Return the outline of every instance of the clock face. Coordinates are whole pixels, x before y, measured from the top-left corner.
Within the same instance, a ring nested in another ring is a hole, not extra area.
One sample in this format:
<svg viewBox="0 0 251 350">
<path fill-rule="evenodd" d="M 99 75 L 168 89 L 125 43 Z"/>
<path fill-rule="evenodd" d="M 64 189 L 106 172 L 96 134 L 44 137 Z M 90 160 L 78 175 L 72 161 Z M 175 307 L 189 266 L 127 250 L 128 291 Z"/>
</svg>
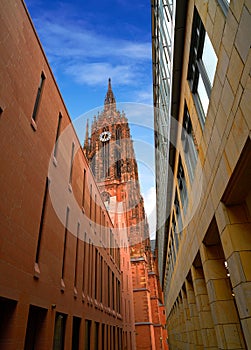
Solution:
<svg viewBox="0 0 251 350">
<path fill-rule="evenodd" d="M 100 141 L 105 142 L 110 140 L 111 136 L 111 132 L 107 131 L 105 131 L 101 133 L 99 137 Z"/>
</svg>

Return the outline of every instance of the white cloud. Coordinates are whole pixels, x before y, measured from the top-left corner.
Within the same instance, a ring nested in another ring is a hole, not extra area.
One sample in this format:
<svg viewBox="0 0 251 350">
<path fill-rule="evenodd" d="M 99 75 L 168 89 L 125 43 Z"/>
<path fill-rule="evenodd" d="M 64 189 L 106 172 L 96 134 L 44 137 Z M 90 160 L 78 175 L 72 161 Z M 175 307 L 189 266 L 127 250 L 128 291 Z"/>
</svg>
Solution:
<svg viewBox="0 0 251 350">
<path fill-rule="evenodd" d="M 107 81 L 107 77 L 111 78 L 113 83 L 117 84 L 115 85 L 132 84 L 134 81 L 134 76 L 133 69 L 128 65 L 117 65 L 113 66 L 111 63 L 105 62 L 98 63 L 94 63 L 78 64 L 65 68 L 65 72 L 72 75 L 78 83 L 84 83 L 88 85 L 103 85 Z"/>
<path fill-rule="evenodd" d="M 153 95 L 152 84 L 150 85 L 143 88 L 145 89 L 138 91 L 136 98 L 137 102 L 151 105 L 152 107 L 153 99 Z"/>
<path fill-rule="evenodd" d="M 40 38 L 50 62 L 54 70 L 66 73 L 74 79 L 77 83 L 91 85 L 102 85 L 107 81 L 107 77 L 111 77 L 113 82 L 117 85 L 123 85 L 136 84 L 140 85 L 144 84 L 144 73 L 146 66 L 151 64 L 151 42 L 137 42 L 113 37 L 87 29 L 83 24 L 61 21 L 60 18 L 49 18 L 43 19 L 39 18 L 34 20 Z M 140 95 L 140 102 L 148 101 L 148 93 L 143 91 Z"/>
<path fill-rule="evenodd" d="M 69 24 L 64 25 L 55 22 L 55 18 L 52 20 L 46 20 L 34 19 L 37 28 L 42 41 L 45 36 L 46 40 L 46 47 L 49 54 L 58 57 L 65 57 L 67 56 L 73 58 L 80 57 L 84 58 L 111 57 L 130 58 L 130 60 L 151 60 L 151 42 L 133 42 L 129 40 L 114 38 L 99 34 L 94 31 L 88 30 L 81 26 Z"/>
</svg>

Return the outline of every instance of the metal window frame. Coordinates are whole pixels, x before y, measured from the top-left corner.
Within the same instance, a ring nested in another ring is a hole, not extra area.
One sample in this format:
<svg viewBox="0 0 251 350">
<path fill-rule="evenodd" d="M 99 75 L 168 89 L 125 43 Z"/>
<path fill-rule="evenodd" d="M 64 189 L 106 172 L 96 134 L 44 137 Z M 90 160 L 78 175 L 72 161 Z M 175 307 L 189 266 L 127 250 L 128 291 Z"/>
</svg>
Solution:
<svg viewBox="0 0 251 350">
<path fill-rule="evenodd" d="M 227 16 L 230 5 L 230 0 L 229 2 L 226 0 L 218 0 L 218 2 L 225 16 Z"/>
<path fill-rule="evenodd" d="M 212 87 L 206 69 L 202 60 L 206 32 L 196 7 L 194 9 L 194 13 L 192 31 L 190 53 L 189 58 L 188 73 L 187 78 L 193 95 L 196 108 L 197 109 L 199 118 L 202 128 L 204 127 L 206 116 L 204 112 L 198 91 L 198 87 L 199 77 L 201 77 L 209 99 L 210 99 Z"/>
</svg>

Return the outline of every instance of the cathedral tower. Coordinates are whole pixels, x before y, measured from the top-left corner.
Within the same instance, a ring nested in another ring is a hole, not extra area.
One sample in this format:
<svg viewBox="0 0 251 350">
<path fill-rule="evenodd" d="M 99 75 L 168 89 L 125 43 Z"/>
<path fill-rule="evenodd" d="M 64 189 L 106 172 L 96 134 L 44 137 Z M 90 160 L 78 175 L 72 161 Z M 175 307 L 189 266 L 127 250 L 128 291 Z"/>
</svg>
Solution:
<svg viewBox="0 0 251 350">
<path fill-rule="evenodd" d="M 148 226 L 144 209 L 143 199 L 140 193 L 140 188 L 138 178 L 138 169 L 128 123 L 125 113 L 117 110 L 116 105 L 116 100 L 111 85 L 111 79 L 108 80 L 108 88 L 104 102 L 104 108 L 102 112 L 95 116 L 91 125 L 91 134 L 89 138 L 89 126 L 87 121 L 86 130 L 86 135 L 84 145 L 84 150 L 108 210 L 115 226 L 119 228 L 124 227 L 128 229 L 129 245 L 136 247 L 141 253 L 145 245 L 149 246 L 149 237 Z"/>
<path fill-rule="evenodd" d="M 116 101 L 111 85 L 111 79 L 109 79 L 107 91 L 104 102 L 104 108 L 98 115 L 94 116 L 89 135 L 89 124 L 86 125 L 86 135 L 84 145 L 84 151 L 89 162 L 106 206 L 114 225 L 117 234 L 120 238 L 121 270 L 123 274 L 122 301 L 125 311 L 132 306 L 132 311 L 136 333 L 136 347 L 131 346 L 124 338 L 124 349 L 139 349 L 143 348 L 150 349 L 159 349 L 156 342 L 160 335 L 154 337 L 160 322 L 154 323 L 159 311 L 156 296 L 156 288 L 151 286 L 157 286 L 157 278 L 154 270 L 152 253 L 150 247 L 149 229 L 144 207 L 144 202 L 140 192 L 137 164 L 128 122 L 124 112 L 117 110 Z M 124 329 L 130 326 L 125 324 Z"/>
</svg>

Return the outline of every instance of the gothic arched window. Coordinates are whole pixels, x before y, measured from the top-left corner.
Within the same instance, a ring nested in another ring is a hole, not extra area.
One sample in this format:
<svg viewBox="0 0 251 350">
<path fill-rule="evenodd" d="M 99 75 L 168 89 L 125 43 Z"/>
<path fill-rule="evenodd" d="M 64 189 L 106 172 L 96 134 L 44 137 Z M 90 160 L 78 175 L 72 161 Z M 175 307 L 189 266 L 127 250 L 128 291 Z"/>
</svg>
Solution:
<svg viewBox="0 0 251 350">
<path fill-rule="evenodd" d="M 115 149 L 115 174 L 117 178 L 120 178 L 121 176 L 121 165 L 122 167 L 121 155 L 120 151 L 117 149 Z"/>
<path fill-rule="evenodd" d="M 109 142 L 107 142 L 102 145 L 102 177 L 105 178 L 110 175 L 109 166 Z"/>
<path fill-rule="evenodd" d="M 116 142 L 119 146 L 120 144 L 121 136 L 122 132 L 121 134 L 121 130 L 120 126 L 116 128 Z"/>
<path fill-rule="evenodd" d="M 95 168 L 96 164 L 96 157 L 94 154 L 94 156 L 91 160 L 91 167 L 94 177 L 96 174 Z"/>
</svg>

